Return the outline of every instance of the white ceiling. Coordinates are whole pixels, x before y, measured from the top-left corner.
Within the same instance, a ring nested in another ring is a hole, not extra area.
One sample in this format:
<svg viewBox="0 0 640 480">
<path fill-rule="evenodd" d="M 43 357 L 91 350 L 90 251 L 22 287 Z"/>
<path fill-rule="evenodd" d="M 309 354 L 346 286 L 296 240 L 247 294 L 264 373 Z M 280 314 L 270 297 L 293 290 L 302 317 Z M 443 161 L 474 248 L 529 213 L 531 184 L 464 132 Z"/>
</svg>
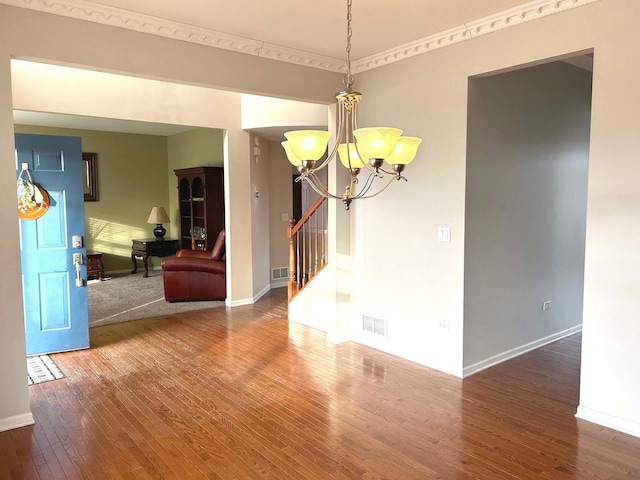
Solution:
<svg viewBox="0 0 640 480">
<path fill-rule="evenodd" d="M 346 0 L 235 0 L 127 0 L 56 0 L 52 2 L 33 2 L 29 0 L 0 0 L 0 3 L 74 16 L 73 12 L 83 12 L 80 17 L 90 21 L 94 18 L 142 18 L 158 26 L 168 22 L 180 26 L 220 33 L 224 36 L 235 36 L 247 43 L 276 45 L 285 49 L 336 59 L 336 64 L 343 66 L 346 40 Z M 444 35 L 450 28 L 466 38 L 477 34 L 472 32 L 474 23 L 481 20 L 484 29 L 488 24 L 491 28 L 507 19 L 505 26 L 513 25 L 531 16 L 555 13 L 554 8 L 559 2 L 544 0 L 406 0 L 401 2 L 388 0 L 352 0 L 352 58 L 353 62 L 433 36 Z M 189 128 L 65 115 L 43 114 L 35 112 L 15 112 L 13 120 L 17 123 L 164 135 L 177 133 Z M 82 9 L 63 8 L 53 9 L 55 5 L 77 6 L 82 3 Z M 587 0 L 572 0 L 575 5 L 587 3 Z M 89 15 L 96 10 L 110 15 Z"/>
<path fill-rule="evenodd" d="M 13 110 L 14 124 L 45 126 L 62 128 L 117 132 L 150 135 L 168 136 L 184 132 L 194 128 L 190 126 L 172 125 L 115 119 L 41 112 Z"/>
<path fill-rule="evenodd" d="M 346 40 L 346 0 L 181 0 L 93 0 L 92 3 L 178 22 L 219 32 L 311 53 L 342 59 L 344 55 Z M 531 3 L 520 0 L 405 0 L 401 2 L 388 0 L 353 0 L 352 13 L 353 45 L 352 52 L 353 58 L 362 58 L 440 32 L 444 31 L 522 4 Z"/>
</svg>

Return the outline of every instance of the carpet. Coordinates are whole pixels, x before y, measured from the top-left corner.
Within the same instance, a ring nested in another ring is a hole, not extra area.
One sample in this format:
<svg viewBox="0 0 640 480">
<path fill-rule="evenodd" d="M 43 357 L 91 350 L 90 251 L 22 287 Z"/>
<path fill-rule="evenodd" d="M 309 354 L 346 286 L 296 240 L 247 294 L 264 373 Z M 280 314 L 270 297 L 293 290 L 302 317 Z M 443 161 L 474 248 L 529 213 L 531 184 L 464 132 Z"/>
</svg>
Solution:
<svg viewBox="0 0 640 480">
<path fill-rule="evenodd" d="M 95 327 L 141 319 L 169 315 L 189 311 L 226 306 L 224 301 L 180 302 L 169 303 L 165 301 L 162 280 L 162 272 L 149 271 L 149 277 L 145 278 L 140 274 L 128 274 L 110 277 L 104 281 L 88 281 L 89 319 L 89 327 Z"/>
<path fill-rule="evenodd" d="M 62 372 L 48 355 L 27 357 L 28 385 L 31 385 L 64 378 L 65 376 Z"/>
</svg>

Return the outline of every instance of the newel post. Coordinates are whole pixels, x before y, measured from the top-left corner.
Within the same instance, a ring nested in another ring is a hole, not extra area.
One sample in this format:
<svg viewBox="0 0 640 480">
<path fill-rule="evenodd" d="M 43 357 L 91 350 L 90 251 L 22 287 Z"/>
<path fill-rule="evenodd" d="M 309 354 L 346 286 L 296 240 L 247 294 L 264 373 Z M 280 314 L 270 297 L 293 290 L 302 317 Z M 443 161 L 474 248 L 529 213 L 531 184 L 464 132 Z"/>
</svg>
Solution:
<svg viewBox="0 0 640 480">
<path fill-rule="evenodd" d="M 289 226 L 287 230 L 287 234 L 289 239 L 289 267 L 288 290 L 288 300 L 290 301 L 295 296 L 297 288 L 296 277 L 296 268 L 295 255 L 294 238 L 293 229 L 295 225 L 295 219 L 291 218 L 289 220 Z"/>
</svg>

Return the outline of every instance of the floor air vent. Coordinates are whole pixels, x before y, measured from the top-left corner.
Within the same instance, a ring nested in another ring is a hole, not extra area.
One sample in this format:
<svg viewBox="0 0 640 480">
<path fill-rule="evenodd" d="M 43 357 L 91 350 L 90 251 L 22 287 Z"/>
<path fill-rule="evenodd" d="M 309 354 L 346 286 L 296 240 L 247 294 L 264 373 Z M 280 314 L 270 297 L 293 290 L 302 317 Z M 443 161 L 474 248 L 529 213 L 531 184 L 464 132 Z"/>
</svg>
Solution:
<svg viewBox="0 0 640 480">
<path fill-rule="evenodd" d="M 369 333 L 382 336 L 386 338 L 387 336 L 387 320 L 386 318 L 363 315 L 362 318 L 362 330 Z"/>
<path fill-rule="evenodd" d="M 272 280 L 288 279 L 289 274 L 288 273 L 288 267 L 280 267 L 278 268 L 273 268 L 272 271 Z"/>
</svg>

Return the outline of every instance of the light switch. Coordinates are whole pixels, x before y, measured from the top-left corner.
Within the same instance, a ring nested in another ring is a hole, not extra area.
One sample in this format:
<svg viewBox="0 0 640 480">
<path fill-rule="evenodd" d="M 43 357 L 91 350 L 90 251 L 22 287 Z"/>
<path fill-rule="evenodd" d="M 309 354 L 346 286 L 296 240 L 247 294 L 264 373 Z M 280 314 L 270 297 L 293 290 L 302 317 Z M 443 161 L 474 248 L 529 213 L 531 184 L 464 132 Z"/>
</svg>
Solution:
<svg viewBox="0 0 640 480">
<path fill-rule="evenodd" d="M 286 213 L 282 213 L 281 216 L 281 221 L 286 222 L 288 222 L 289 219 L 289 215 Z"/>
<path fill-rule="evenodd" d="M 451 236 L 450 227 L 438 227 L 437 234 L 437 240 L 440 242 L 450 242 L 451 240 Z"/>
</svg>

